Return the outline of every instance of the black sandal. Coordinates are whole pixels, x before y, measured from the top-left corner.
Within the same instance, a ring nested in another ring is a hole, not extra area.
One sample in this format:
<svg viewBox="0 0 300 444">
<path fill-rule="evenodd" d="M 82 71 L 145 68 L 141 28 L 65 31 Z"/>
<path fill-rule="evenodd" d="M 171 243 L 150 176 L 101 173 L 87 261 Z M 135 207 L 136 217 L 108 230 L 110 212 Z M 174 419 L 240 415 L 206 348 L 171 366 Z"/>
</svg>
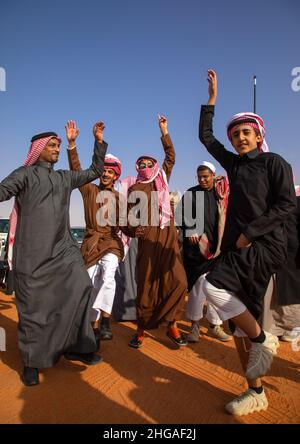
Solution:
<svg viewBox="0 0 300 444">
<path fill-rule="evenodd" d="M 136 349 L 141 348 L 143 344 L 143 339 L 139 335 L 137 332 L 129 342 L 129 346 Z"/>
<path fill-rule="evenodd" d="M 166 333 L 169 339 L 176 344 L 181 347 L 183 346 L 187 346 L 188 342 L 186 338 L 180 335 L 179 337 L 174 337 L 168 329 Z"/>
</svg>

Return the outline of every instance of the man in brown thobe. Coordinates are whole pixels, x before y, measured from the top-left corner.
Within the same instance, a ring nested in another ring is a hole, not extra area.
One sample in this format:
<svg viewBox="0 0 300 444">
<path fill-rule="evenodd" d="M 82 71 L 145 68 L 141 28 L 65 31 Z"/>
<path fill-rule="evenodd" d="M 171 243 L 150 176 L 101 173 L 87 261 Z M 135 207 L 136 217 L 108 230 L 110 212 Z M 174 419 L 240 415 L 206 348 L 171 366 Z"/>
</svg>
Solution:
<svg viewBox="0 0 300 444">
<path fill-rule="evenodd" d="M 161 138 L 165 154 L 162 170 L 159 170 L 157 161 L 150 156 L 141 156 L 136 163 L 136 167 L 138 174 L 136 183 L 129 188 L 129 202 L 133 200 L 133 193 L 144 192 L 143 204 L 140 208 L 140 216 L 141 225 L 134 229 L 130 220 L 130 213 L 133 209 L 133 204 L 129 203 L 129 223 L 131 231 L 135 231 L 135 235 L 142 235 L 139 239 L 137 261 L 137 332 L 129 343 L 132 348 L 141 348 L 144 337 L 144 331 L 156 328 L 165 320 L 169 323 L 167 334 L 169 338 L 179 346 L 187 345 L 187 341 L 181 335 L 175 323 L 180 317 L 187 293 L 187 281 L 179 250 L 177 235 L 169 199 L 168 183 L 175 161 L 175 151 L 167 127 L 167 118 L 159 116 L 159 126 L 162 134 Z M 159 209 L 158 220 L 156 227 L 153 223 L 153 213 L 155 206 Z M 157 198 L 157 205 L 153 202 Z"/>
<path fill-rule="evenodd" d="M 122 241 L 118 234 L 119 228 L 119 211 L 118 213 L 120 195 L 114 188 L 114 184 L 121 174 L 121 163 L 118 158 L 110 154 L 107 154 L 104 161 L 104 167 L 99 186 L 95 184 L 88 183 L 79 188 L 83 198 L 86 227 L 86 234 L 82 245 L 81 250 L 88 272 L 93 284 L 93 304 L 91 316 L 92 325 L 99 348 L 100 339 L 107 340 L 111 340 L 113 336 L 109 324 L 114 298 L 116 285 L 115 278 L 115 274 L 118 264 L 123 258 L 124 253 Z M 71 170 L 80 171 L 81 167 L 76 147 L 68 150 L 69 163 Z M 105 220 L 105 216 L 107 205 L 109 205 L 110 216 L 115 216 L 115 220 Z M 103 136 L 104 124 L 102 123 L 99 132 Z M 98 325 L 101 317 L 100 331 Z M 104 210 L 103 215 L 100 209 Z"/>
</svg>

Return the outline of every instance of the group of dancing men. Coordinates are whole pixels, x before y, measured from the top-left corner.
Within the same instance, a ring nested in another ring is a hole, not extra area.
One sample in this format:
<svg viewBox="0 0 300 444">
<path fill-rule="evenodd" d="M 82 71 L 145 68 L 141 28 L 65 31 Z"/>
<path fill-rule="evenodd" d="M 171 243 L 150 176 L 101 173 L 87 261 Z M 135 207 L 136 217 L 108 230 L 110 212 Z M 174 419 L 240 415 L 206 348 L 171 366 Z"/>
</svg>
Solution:
<svg viewBox="0 0 300 444">
<path fill-rule="evenodd" d="M 201 107 L 199 130 L 200 141 L 226 172 L 226 176 L 216 176 L 216 166 L 205 160 L 197 169 L 198 185 L 189 189 L 176 207 L 170 196 L 168 184 L 175 162 L 175 153 L 165 116 L 157 116 L 165 157 L 161 169 L 157 160 L 145 153 L 136 160 L 136 177 L 121 178 L 121 161 L 115 156 L 107 153 L 107 144 L 104 140 L 104 122 L 98 122 L 92 127 L 95 140 L 92 164 L 88 169 L 82 169 L 76 145 L 79 130 L 73 120 L 65 124 L 70 170 L 55 170 L 54 165 L 59 159 L 61 140 L 55 132 L 42 133 L 33 137 L 24 165 L 14 171 L 0 183 L 0 202 L 16 197 L 10 220 L 8 255 L 9 268 L 14 270 L 15 297 L 18 314 L 18 341 L 24 367 L 21 378 L 26 387 L 39 384 L 39 369 L 55 366 L 61 357 L 91 365 L 99 364 L 104 359 L 98 352 L 101 341 L 113 339 L 110 320 L 118 285 L 116 272 L 133 247 L 137 248 L 134 273 L 136 297 L 135 303 L 137 328 L 129 343 L 130 348 L 138 349 L 145 344 L 145 332 L 165 324 L 167 336 L 178 348 L 199 340 L 199 324 L 205 308 L 211 334 L 224 342 L 233 338 L 222 327 L 223 322 L 228 321 L 249 389 L 225 406 L 227 412 L 238 416 L 267 409 L 268 401 L 260 378 L 268 372 L 279 345 L 278 336 L 262 327 L 266 293 L 272 276 L 278 276 L 290 260 L 289 270 L 299 268 L 299 233 L 296 191 L 291 166 L 279 155 L 269 151 L 265 138 L 265 126 L 262 118 L 256 114 L 246 112 L 234 115 L 227 125 L 227 136 L 236 153 L 226 149 L 214 136 L 213 120 L 217 95 L 217 73 L 208 69 L 208 103 Z M 74 188 L 79 188 L 83 199 L 86 228 L 86 234 L 80 251 L 71 235 L 69 220 L 70 195 Z M 191 325 L 189 334 L 185 336 L 176 325 L 184 312 Z M 299 304 L 300 282 L 298 277 L 291 300 L 284 304 L 295 307 Z M 91 183 L 100 178 L 99 184 Z"/>
</svg>

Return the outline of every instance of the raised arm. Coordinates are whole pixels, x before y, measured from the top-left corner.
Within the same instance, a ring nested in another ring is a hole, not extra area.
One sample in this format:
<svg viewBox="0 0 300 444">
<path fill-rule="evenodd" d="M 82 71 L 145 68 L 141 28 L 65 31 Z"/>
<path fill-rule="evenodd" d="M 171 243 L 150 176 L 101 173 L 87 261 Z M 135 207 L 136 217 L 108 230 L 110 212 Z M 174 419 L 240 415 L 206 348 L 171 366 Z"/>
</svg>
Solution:
<svg viewBox="0 0 300 444">
<path fill-rule="evenodd" d="M 66 132 L 68 141 L 69 142 L 67 150 L 69 164 L 70 170 L 75 171 L 80 171 L 82 170 L 75 142 L 74 138 L 71 137 L 73 132 L 73 135 L 77 137 L 79 130 L 74 128 L 74 124 L 76 127 L 76 123 L 71 121 L 68 121 L 65 128 L 66 128 Z M 90 188 L 92 185 L 89 183 L 80 187 L 79 189 L 83 197 L 88 196 Z"/>
<path fill-rule="evenodd" d="M 173 144 L 168 132 L 168 126 L 167 117 L 158 115 L 158 121 L 160 130 L 162 135 L 161 139 L 165 153 L 165 156 L 162 168 L 165 172 L 167 177 L 168 182 L 175 163 L 175 152 Z"/>
<path fill-rule="evenodd" d="M 0 183 L 0 202 L 8 200 L 15 196 L 17 196 L 24 187 L 26 178 L 26 167 L 21 167 L 15 170 Z"/>
<path fill-rule="evenodd" d="M 201 109 L 199 127 L 199 138 L 202 144 L 206 147 L 208 151 L 222 166 L 225 170 L 230 171 L 235 161 L 237 156 L 233 153 L 229 152 L 214 136 L 213 131 L 213 121 L 215 105 L 217 98 L 217 76 L 216 72 L 212 70 L 208 70 L 208 93 L 209 97 L 207 105 L 202 105 Z"/>
<path fill-rule="evenodd" d="M 77 170 L 71 171 L 71 188 L 79 188 L 100 177 L 103 170 L 104 160 L 107 148 L 107 143 L 103 141 L 103 131 L 105 127 L 103 122 L 97 122 L 93 128 L 93 133 L 95 138 L 94 149 L 93 157 L 91 166 L 85 170 L 81 170 L 79 159 L 74 164 Z M 68 142 L 68 150 L 73 151 L 76 147 L 75 142 L 79 133 L 76 122 L 70 121 L 65 126 L 66 130 L 66 134 Z M 73 157 L 72 153 L 71 157 Z"/>
</svg>

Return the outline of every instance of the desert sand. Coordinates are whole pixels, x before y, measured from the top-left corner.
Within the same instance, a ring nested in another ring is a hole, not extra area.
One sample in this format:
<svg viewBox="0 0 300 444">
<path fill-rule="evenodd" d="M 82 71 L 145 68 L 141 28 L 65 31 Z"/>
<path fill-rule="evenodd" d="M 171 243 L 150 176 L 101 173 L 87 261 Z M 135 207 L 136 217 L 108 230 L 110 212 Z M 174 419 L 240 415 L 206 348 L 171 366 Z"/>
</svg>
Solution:
<svg viewBox="0 0 300 444">
<path fill-rule="evenodd" d="M 6 331 L 6 351 L 0 351 L 0 424 L 64 424 L 93 424 L 233 424 L 237 423 L 254 424 L 300 423 L 300 399 L 300 351 L 293 351 L 290 343 L 282 343 L 269 374 L 263 380 L 269 402 L 269 410 L 237 418 L 228 414 L 224 411 L 224 404 L 246 389 L 233 341 L 222 343 L 206 335 L 207 329 L 205 319 L 201 328 L 203 335 L 198 343 L 179 349 L 166 337 L 165 327 L 149 332 L 141 349 L 137 350 L 128 347 L 128 342 L 134 330 L 134 322 L 112 323 L 114 337 L 112 341 L 101 342 L 101 352 L 105 361 L 99 365 L 88 367 L 78 362 L 66 361 L 63 357 L 55 367 L 41 371 L 40 376 L 41 385 L 33 387 L 24 387 L 19 379 L 22 368 L 17 343 L 17 314 L 13 297 L 0 293 L 0 327 Z M 178 326 L 186 333 L 188 324 L 183 321 Z"/>
</svg>

